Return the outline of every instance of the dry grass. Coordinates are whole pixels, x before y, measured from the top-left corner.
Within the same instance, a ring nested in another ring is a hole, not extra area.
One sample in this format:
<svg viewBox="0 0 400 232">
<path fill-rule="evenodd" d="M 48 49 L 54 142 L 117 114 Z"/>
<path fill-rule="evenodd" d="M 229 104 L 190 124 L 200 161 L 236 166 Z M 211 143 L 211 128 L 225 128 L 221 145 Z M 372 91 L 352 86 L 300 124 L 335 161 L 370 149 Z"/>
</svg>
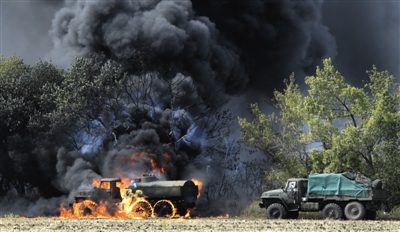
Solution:
<svg viewBox="0 0 400 232">
<path fill-rule="evenodd" d="M 307 220 L 303 219 L 293 220 L 270 220 L 258 218 L 259 219 L 237 218 L 222 219 L 214 218 L 182 219 L 126 219 L 122 220 L 114 219 L 70 219 L 48 218 L 30 218 L 4 217 L 0 219 L 0 231 L 28 231 L 32 232 L 53 231 L 79 231 L 94 232 L 103 231 L 107 232 L 114 231 L 212 231 L 288 231 L 383 231 L 399 231 L 400 227 L 400 221 L 393 221 L 389 220 L 383 221 L 353 221 L 343 220 L 339 221 L 325 220 Z"/>
</svg>

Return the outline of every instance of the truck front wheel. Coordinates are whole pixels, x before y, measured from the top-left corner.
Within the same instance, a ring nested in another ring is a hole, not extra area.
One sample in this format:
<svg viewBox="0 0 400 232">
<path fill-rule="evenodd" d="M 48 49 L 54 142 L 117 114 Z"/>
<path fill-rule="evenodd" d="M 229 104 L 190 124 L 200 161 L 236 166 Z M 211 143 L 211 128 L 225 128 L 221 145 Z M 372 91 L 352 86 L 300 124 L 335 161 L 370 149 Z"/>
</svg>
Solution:
<svg viewBox="0 0 400 232">
<path fill-rule="evenodd" d="M 270 219 L 286 219 L 287 217 L 287 211 L 283 205 L 279 203 L 274 203 L 269 206 L 268 205 L 267 212 L 267 218 Z"/>
<path fill-rule="evenodd" d="M 343 215 L 343 212 L 340 206 L 334 203 L 328 203 L 324 208 L 322 212 L 323 219 L 332 219 L 337 220 L 342 219 Z"/>
<path fill-rule="evenodd" d="M 345 207 L 345 208 L 344 212 L 347 219 L 352 220 L 363 220 L 366 214 L 366 210 L 364 206 L 359 202 L 355 201 L 351 202 L 349 202 Z"/>
</svg>

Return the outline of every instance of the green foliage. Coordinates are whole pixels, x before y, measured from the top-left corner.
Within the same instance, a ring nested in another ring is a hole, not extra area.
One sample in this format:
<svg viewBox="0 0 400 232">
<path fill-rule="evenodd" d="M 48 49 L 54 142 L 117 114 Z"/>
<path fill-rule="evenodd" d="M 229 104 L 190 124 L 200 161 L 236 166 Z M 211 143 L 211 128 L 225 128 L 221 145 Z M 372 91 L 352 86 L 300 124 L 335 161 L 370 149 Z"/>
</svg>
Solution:
<svg viewBox="0 0 400 232">
<path fill-rule="evenodd" d="M 65 73 L 61 86 L 51 86 L 56 90 L 54 94 L 57 110 L 46 116 L 53 122 L 55 128 L 62 126 L 68 127 L 72 125 L 81 124 L 85 124 L 89 121 L 98 119 L 102 114 L 115 100 L 115 96 L 120 88 L 125 75 L 121 67 L 107 61 L 104 55 L 94 55 L 89 58 L 77 58 L 69 71 Z"/>
<path fill-rule="evenodd" d="M 391 210 L 392 211 L 386 212 L 385 210 L 381 210 L 377 212 L 377 219 L 380 220 L 399 220 L 400 218 L 400 207 L 396 207 Z"/>
<path fill-rule="evenodd" d="M 298 178 L 313 172 L 321 173 L 356 172 L 364 173 L 374 178 L 380 178 L 384 180 L 389 196 L 387 205 L 388 209 L 400 204 L 400 198 L 395 193 L 400 191 L 400 158 L 399 150 L 400 112 L 400 96 L 399 85 L 394 77 L 386 71 L 381 72 L 374 66 L 368 73 L 370 78 L 363 88 L 355 87 L 345 82 L 344 78 L 334 67 L 330 59 L 325 59 L 323 69 L 317 67 L 316 75 L 306 77 L 305 82 L 309 87 L 307 95 L 302 94 L 294 83 L 293 76 L 283 92 L 275 92 L 274 98 L 279 115 L 264 115 L 255 104 L 251 106 L 251 112 L 254 117 L 252 122 L 248 122 L 244 119 L 239 119 L 239 123 L 243 136 L 241 141 L 248 145 L 256 148 L 272 157 L 273 167 L 279 172 L 283 172 L 280 176 L 289 176 L 297 174 Z M 280 178 L 273 174 L 267 174 L 267 178 Z"/>
<path fill-rule="evenodd" d="M 49 86 L 56 86 L 60 84 L 62 80 L 62 71 L 58 69 L 51 64 L 41 61 L 33 66 L 29 66 L 16 56 L 14 55 L 8 58 L 1 58 L 0 63 L 0 151 L 0 173 L 2 177 L 0 180 L 0 196 L 9 189 L 11 184 L 16 188 L 19 194 L 23 194 L 25 190 L 24 187 L 26 182 L 33 182 L 32 176 L 21 170 L 30 170 L 37 173 L 36 159 L 32 154 L 33 148 L 41 144 L 43 138 L 48 137 L 49 121 L 44 120 L 44 115 L 53 111 L 56 107 L 54 102 L 53 91 Z"/>
<path fill-rule="evenodd" d="M 10 134 L 16 133 L 21 134 L 32 130 L 28 127 L 35 126 L 35 132 L 37 133 L 42 130 L 41 126 L 45 126 L 46 124 L 37 125 L 37 120 L 41 120 L 43 114 L 55 110 L 54 98 L 52 98 L 52 91 L 47 86 L 59 85 L 62 79 L 61 70 L 46 62 L 41 61 L 32 67 L 25 65 L 21 59 L 14 55 L 8 58 L 2 58 L 0 62 L 0 89 L 2 89 L 0 96 L 0 116 L 2 128 L 6 128 Z"/>
<path fill-rule="evenodd" d="M 4 215 L 4 218 L 20 218 L 20 216 L 16 214 L 11 213 L 9 214 Z"/>
<path fill-rule="evenodd" d="M 166 231 L 167 223 L 165 220 L 162 220 L 160 224 L 161 226 L 162 231 Z"/>
<path fill-rule="evenodd" d="M 282 180 L 288 177 L 300 177 L 307 176 L 311 169 L 310 157 L 307 153 L 307 147 L 313 143 L 312 138 L 305 127 L 303 97 L 298 86 L 294 82 L 294 78 L 292 75 L 288 83 L 286 82 L 286 88 L 283 94 L 275 90 L 275 105 L 279 112 L 279 117 L 274 114 L 266 115 L 262 113 L 257 104 L 252 104 L 250 109 L 253 116 L 252 122 L 249 122 L 245 119 L 239 118 L 239 124 L 241 128 L 242 136 L 240 141 L 249 146 L 254 147 L 271 157 L 269 166 L 274 166 L 278 171 L 267 173 L 267 183 L 272 183 L 276 182 L 277 175 L 280 175 L 278 183 L 281 184 Z M 279 171 L 285 172 L 279 174 Z"/>
<path fill-rule="evenodd" d="M 259 204 L 259 201 L 255 201 L 241 211 L 239 215 L 240 217 L 249 218 L 265 218 L 266 212 L 265 208 L 260 208 L 258 204 Z"/>
</svg>

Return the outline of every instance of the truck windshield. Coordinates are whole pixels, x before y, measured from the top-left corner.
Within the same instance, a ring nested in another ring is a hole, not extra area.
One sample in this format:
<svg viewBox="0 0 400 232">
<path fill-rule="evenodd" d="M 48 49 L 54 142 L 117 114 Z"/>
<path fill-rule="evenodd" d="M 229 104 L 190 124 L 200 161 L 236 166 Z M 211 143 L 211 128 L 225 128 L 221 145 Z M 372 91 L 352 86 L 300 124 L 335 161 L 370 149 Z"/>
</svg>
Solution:
<svg viewBox="0 0 400 232">
<path fill-rule="evenodd" d="M 297 184 L 296 181 L 287 181 L 285 186 L 284 189 L 285 191 L 289 191 L 293 190 L 297 188 Z"/>
</svg>

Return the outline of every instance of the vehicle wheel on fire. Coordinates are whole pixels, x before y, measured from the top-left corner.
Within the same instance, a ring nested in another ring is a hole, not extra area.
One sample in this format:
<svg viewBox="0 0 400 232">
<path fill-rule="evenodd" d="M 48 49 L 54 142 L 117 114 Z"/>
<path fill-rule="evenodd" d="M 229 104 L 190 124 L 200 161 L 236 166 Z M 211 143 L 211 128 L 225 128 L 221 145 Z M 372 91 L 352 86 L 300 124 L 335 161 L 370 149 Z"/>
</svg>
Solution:
<svg viewBox="0 0 400 232">
<path fill-rule="evenodd" d="M 73 207 L 73 211 L 74 215 L 83 216 L 97 216 L 96 214 L 96 210 L 98 206 L 94 201 L 90 200 L 84 200 L 80 202 L 74 203 Z"/>
<path fill-rule="evenodd" d="M 364 218 L 366 214 L 366 210 L 364 206 L 360 202 L 356 201 L 351 201 L 353 202 L 350 202 L 345 206 L 344 213 L 347 219 L 352 220 L 359 220 L 364 219 Z"/>
<path fill-rule="evenodd" d="M 279 203 L 272 203 L 267 209 L 267 218 L 270 219 L 286 219 L 287 217 L 287 211 L 283 205 Z"/>
<path fill-rule="evenodd" d="M 326 205 L 322 211 L 322 215 L 323 219 L 331 219 L 338 220 L 343 218 L 343 212 L 342 208 L 338 205 L 334 203 L 330 203 Z"/>
<path fill-rule="evenodd" d="M 153 207 L 153 215 L 156 217 L 164 217 L 171 218 L 175 216 L 176 210 L 176 209 L 172 202 L 168 200 L 160 200 L 156 202 Z"/>
<path fill-rule="evenodd" d="M 150 203 L 145 200 L 138 200 L 132 204 L 130 208 L 130 215 L 134 217 L 146 218 L 151 217 L 152 213 L 153 213 L 153 209 L 150 204 Z"/>
</svg>

